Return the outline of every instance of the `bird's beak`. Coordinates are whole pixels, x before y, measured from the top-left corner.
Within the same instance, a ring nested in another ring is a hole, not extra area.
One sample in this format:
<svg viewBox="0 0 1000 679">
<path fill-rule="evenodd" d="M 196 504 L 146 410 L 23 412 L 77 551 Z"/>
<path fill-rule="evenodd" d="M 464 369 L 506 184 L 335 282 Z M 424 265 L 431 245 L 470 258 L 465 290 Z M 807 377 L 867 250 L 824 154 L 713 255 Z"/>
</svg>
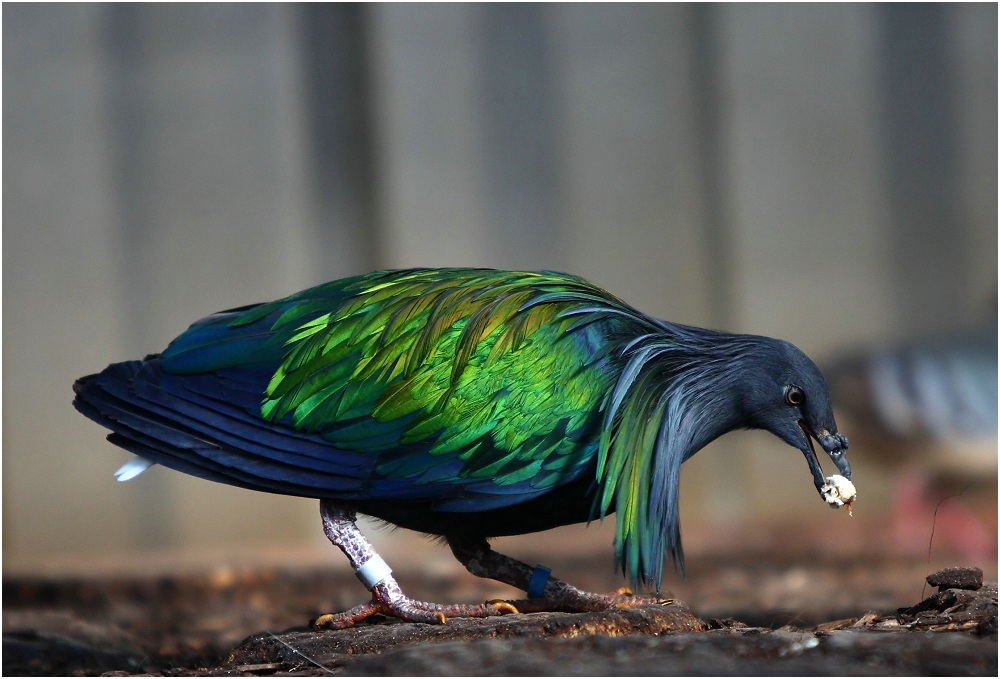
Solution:
<svg viewBox="0 0 1000 679">
<path fill-rule="evenodd" d="M 797 421 L 804 432 L 807 446 L 802 449 L 814 478 L 814 482 L 818 490 L 826 483 L 825 478 L 814 448 L 812 440 L 815 439 L 827 453 L 838 469 L 841 475 L 849 479 L 851 478 L 851 469 L 846 454 L 849 443 L 846 437 L 841 434 L 834 434 L 824 429 L 815 432 L 804 420 Z"/>
</svg>

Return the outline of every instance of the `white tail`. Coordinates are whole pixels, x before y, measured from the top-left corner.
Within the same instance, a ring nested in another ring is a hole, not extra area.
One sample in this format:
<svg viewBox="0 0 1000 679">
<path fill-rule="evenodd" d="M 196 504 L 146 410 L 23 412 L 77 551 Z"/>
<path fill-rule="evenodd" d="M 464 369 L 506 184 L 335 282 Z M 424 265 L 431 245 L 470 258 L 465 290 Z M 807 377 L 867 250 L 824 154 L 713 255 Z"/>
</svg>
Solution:
<svg viewBox="0 0 1000 679">
<path fill-rule="evenodd" d="M 119 482 L 125 482 L 137 476 L 155 463 L 141 457 L 134 457 L 115 472 L 115 476 Z"/>
</svg>

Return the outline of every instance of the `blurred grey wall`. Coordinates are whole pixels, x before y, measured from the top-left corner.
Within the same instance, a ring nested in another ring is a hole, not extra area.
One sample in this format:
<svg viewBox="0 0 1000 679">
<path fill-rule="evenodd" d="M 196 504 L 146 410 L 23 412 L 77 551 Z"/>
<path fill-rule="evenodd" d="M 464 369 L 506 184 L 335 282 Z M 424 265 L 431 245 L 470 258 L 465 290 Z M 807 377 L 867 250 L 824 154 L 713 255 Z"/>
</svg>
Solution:
<svg viewBox="0 0 1000 679">
<path fill-rule="evenodd" d="M 321 281 L 384 267 L 461 265 L 564 270 L 588 277 L 645 311 L 668 320 L 784 337 L 821 361 L 844 349 L 973 323 L 990 312 L 997 288 L 997 6 L 980 5 L 104 5 L 8 4 L 3 7 L 3 359 L 3 543 L 7 556 L 125 550 L 145 546 L 229 544 L 317 539 L 314 502 L 231 489 L 157 468 L 124 485 L 110 474 L 128 455 L 103 441 L 104 432 L 71 409 L 71 382 L 114 361 L 159 351 L 189 323 L 215 310 L 271 299 Z M 732 519 L 821 511 L 803 461 L 772 438 L 741 434 L 724 438 L 685 465 L 682 513 Z M 873 502 L 882 481 L 867 480 Z"/>
</svg>

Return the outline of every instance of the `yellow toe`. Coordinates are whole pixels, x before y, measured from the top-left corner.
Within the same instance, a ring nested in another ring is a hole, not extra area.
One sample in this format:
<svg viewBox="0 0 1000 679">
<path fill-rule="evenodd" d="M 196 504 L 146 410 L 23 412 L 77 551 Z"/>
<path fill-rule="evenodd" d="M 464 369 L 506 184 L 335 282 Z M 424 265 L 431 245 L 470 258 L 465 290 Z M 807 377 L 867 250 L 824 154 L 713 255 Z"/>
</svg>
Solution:
<svg viewBox="0 0 1000 679">
<path fill-rule="evenodd" d="M 320 616 L 314 621 L 313 626 L 316 627 L 321 627 L 329 624 L 333 619 L 333 614 L 325 614 Z"/>
<path fill-rule="evenodd" d="M 438 612 L 437 611 L 436 616 L 440 624 L 445 624 L 446 622 L 446 617 L 442 612 Z"/>
</svg>

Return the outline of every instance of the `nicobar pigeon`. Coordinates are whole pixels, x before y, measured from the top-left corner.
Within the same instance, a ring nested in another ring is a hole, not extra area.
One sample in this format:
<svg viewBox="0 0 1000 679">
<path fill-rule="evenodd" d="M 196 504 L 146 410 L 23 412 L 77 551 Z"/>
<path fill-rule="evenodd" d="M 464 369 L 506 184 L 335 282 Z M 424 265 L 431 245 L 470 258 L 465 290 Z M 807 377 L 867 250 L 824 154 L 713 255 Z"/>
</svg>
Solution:
<svg viewBox="0 0 1000 679">
<path fill-rule="evenodd" d="M 520 610 L 598 610 L 647 602 L 624 589 L 612 595 L 588 593 L 490 549 L 488 538 L 534 532 L 615 515 L 617 561 L 633 582 L 660 584 L 666 554 L 684 570 L 678 512 L 680 464 L 714 439 L 735 429 L 766 429 L 805 454 L 817 491 L 830 504 L 844 504 L 822 471 L 810 437 L 828 453 L 845 480 L 850 478 L 846 438 L 838 432 L 824 378 L 809 357 L 788 342 L 667 323 L 647 316 L 582 278 L 554 272 L 516 272 L 482 269 L 415 269 L 377 272 L 327 283 L 276 301 L 219 312 L 195 323 L 158 355 L 116 364 L 74 383 L 76 409 L 112 431 L 107 440 L 139 456 L 118 472 L 124 481 L 154 463 L 206 479 L 255 490 L 319 499 L 325 533 L 346 555 L 373 599 L 349 611 L 320 617 L 317 624 L 343 628 L 377 612 L 412 621 L 443 622 L 449 616 L 485 616 Z M 528 592 L 526 600 L 475 605 L 440 605 L 406 598 L 387 567 L 355 525 L 357 512 L 446 540 L 457 558 L 475 575 L 495 579 Z"/>
</svg>

